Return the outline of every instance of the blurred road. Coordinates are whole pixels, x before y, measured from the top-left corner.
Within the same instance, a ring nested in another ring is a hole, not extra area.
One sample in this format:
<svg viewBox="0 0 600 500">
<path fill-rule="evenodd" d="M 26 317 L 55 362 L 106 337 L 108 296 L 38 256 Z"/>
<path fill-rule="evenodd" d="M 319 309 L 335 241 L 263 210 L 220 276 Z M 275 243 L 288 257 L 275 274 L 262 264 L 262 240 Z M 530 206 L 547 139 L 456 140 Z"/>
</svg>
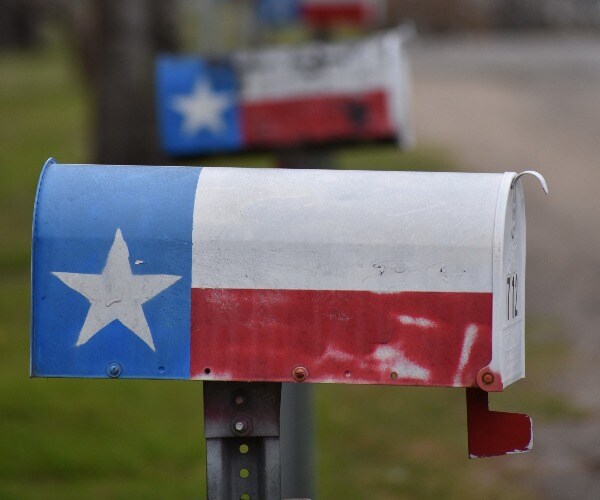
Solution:
<svg viewBox="0 0 600 500">
<path fill-rule="evenodd" d="M 553 36 L 546 37 L 461 38 L 457 39 L 423 40 L 413 43 L 410 50 L 414 72 L 415 116 L 418 143 L 437 144 L 453 152 L 458 163 L 473 171 L 519 171 L 531 169 L 540 171 L 549 183 L 550 195 L 546 197 L 534 178 L 525 179 L 528 233 L 527 315 L 545 315 L 559 320 L 572 349 L 569 355 L 568 368 L 546 382 L 554 390 L 562 392 L 576 404 L 589 409 L 589 418 L 579 421 L 537 425 L 534 452 L 520 462 L 527 470 L 527 477 L 544 498 L 600 498 L 600 272 L 600 37 Z"/>
</svg>

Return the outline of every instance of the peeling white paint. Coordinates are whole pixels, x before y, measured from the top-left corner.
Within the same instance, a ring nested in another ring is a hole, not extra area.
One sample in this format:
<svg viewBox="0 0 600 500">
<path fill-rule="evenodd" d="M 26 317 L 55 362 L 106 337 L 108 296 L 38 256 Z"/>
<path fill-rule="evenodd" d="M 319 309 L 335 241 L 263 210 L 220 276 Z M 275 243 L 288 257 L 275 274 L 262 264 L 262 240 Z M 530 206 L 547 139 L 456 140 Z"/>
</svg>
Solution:
<svg viewBox="0 0 600 500">
<path fill-rule="evenodd" d="M 431 375 L 429 370 L 407 359 L 403 352 L 388 345 L 378 346 L 372 356 L 380 362 L 380 368 L 389 372 L 396 372 L 399 379 L 406 378 L 427 381 Z"/>
<path fill-rule="evenodd" d="M 476 338 L 478 333 L 478 329 L 476 325 L 472 324 L 466 328 L 465 333 L 459 364 L 454 380 L 454 386 L 462 386 L 461 381 L 462 373 L 464 369 L 468 362 L 470 356 L 471 350 Z"/>
<path fill-rule="evenodd" d="M 195 376 L 190 377 L 193 380 L 205 380 L 209 381 L 213 380 L 224 381 L 234 380 L 234 377 L 232 373 L 228 371 L 219 371 L 218 373 L 214 373 L 214 371 L 210 371 L 212 372 L 208 374 L 202 372 Z"/>
<path fill-rule="evenodd" d="M 332 346 L 328 346 L 326 350 L 319 358 L 322 363 L 328 360 L 343 361 L 351 362 L 354 360 L 355 356 L 349 353 L 342 351 L 335 350 Z"/>
<path fill-rule="evenodd" d="M 421 317 L 415 317 L 408 315 L 399 315 L 398 320 L 401 324 L 408 325 L 417 326 L 421 328 L 427 329 L 436 327 L 437 323 L 427 318 Z"/>
</svg>

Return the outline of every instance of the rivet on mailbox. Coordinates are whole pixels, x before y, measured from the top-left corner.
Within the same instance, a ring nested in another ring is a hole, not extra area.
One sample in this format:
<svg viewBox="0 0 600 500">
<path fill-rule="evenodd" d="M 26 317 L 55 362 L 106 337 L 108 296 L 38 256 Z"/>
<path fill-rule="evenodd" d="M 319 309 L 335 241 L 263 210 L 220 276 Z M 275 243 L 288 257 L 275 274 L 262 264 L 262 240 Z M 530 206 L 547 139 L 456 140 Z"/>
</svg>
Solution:
<svg viewBox="0 0 600 500">
<path fill-rule="evenodd" d="M 32 339 L 32 376 L 115 377 L 118 366 L 120 378 L 190 379 L 224 381 L 416 385 L 466 387 L 470 457 L 528 451 L 531 447 L 531 420 L 528 416 L 488 411 L 487 391 L 500 391 L 524 376 L 525 213 L 522 187 L 517 173 L 489 174 L 73 165 L 62 165 L 49 160 L 42 172 L 36 202 L 33 236 Z M 244 420 L 232 423 L 235 432 L 244 432 Z"/>
</svg>

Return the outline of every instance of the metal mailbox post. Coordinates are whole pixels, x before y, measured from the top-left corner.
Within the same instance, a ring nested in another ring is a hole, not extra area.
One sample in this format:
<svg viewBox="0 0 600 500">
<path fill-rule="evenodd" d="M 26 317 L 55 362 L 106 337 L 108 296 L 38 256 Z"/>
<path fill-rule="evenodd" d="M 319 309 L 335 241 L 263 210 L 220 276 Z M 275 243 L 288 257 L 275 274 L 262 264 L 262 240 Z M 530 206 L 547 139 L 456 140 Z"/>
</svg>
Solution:
<svg viewBox="0 0 600 500">
<path fill-rule="evenodd" d="M 520 174 L 484 174 L 75 165 L 60 165 L 49 159 L 42 172 L 36 202 L 33 231 L 31 375 L 41 377 L 84 377 L 193 379 L 205 381 L 205 417 L 209 498 L 279 498 L 279 394 L 281 382 L 441 386 L 466 388 L 470 457 L 528 451 L 531 446 L 531 420 L 525 415 L 487 411 L 487 392 L 501 390 L 524 376 L 525 213 Z"/>
</svg>

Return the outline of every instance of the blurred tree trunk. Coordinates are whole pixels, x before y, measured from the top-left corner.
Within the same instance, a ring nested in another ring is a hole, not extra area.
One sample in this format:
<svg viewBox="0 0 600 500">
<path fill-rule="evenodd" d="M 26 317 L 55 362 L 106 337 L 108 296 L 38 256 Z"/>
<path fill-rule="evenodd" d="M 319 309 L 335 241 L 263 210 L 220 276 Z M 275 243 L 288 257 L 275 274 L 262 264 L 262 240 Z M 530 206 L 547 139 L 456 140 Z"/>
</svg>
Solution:
<svg viewBox="0 0 600 500">
<path fill-rule="evenodd" d="M 35 0 L 0 0 L 0 48 L 23 49 L 27 49 L 33 47 L 38 41 L 38 26 L 40 18 L 40 10 L 42 6 L 38 4 Z"/>
<path fill-rule="evenodd" d="M 158 141 L 154 81 L 154 64 L 157 53 L 176 50 L 176 28 L 177 2 L 161 0 L 88 0 L 75 5 L 73 17 L 77 46 L 83 68 L 91 89 L 93 112 L 93 161 L 100 163 L 127 164 L 150 164 L 162 161 Z"/>
</svg>

